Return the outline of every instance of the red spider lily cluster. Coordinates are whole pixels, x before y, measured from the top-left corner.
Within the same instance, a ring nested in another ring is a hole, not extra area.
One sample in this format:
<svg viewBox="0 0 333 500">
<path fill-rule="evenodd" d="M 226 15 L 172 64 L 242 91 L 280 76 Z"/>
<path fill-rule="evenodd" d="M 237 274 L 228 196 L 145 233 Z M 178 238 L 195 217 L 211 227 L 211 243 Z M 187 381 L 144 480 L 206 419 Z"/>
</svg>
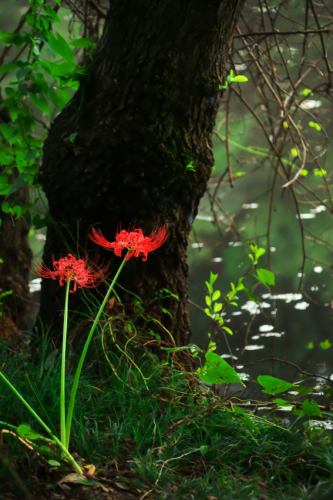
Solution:
<svg viewBox="0 0 333 500">
<path fill-rule="evenodd" d="M 116 256 L 121 257 L 122 251 L 125 248 L 132 250 L 126 255 L 126 260 L 129 260 L 132 256 L 137 257 L 143 256 L 143 261 L 146 261 L 148 253 L 160 247 L 164 243 L 167 238 L 169 233 L 166 227 L 164 225 L 159 229 L 153 231 L 150 237 L 144 237 L 141 229 L 135 229 L 131 232 L 124 230 L 117 234 L 115 242 L 108 242 L 103 236 L 101 232 L 92 228 L 93 236 L 89 235 L 91 240 L 109 250 L 113 250 Z"/>
<path fill-rule="evenodd" d="M 74 282 L 74 289 L 69 293 L 73 293 L 77 290 L 77 286 L 81 287 L 92 288 L 97 286 L 102 282 L 101 277 L 104 276 L 110 264 L 108 264 L 98 269 L 97 266 L 98 259 L 90 266 L 86 268 L 88 257 L 87 255 L 84 260 L 82 259 L 77 260 L 73 255 L 69 254 L 68 257 L 60 258 L 58 262 L 53 259 L 53 265 L 54 271 L 50 271 L 44 263 L 35 265 L 35 269 L 38 275 L 47 278 L 51 278 L 54 280 L 58 278 L 60 286 L 69 280 Z"/>
<path fill-rule="evenodd" d="M 74 282 L 74 289 L 69 293 L 74 293 L 78 287 L 92 288 L 99 285 L 110 264 L 97 268 L 97 264 L 98 258 L 90 267 L 86 267 L 88 258 L 77 260 L 73 255 L 69 254 L 67 257 L 61 258 L 57 261 L 53 260 L 53 271 L 48 268 L 44 263 L 35 265 L 36 274 L 45 278 L 59 279 L 60 286 L 69 280 Z M 147 260 L 148 253 L 160 247 L 168 237 L 169 233 L 166 227 L 163 226 L 159 229 L 153 231 L 150 237 L 144 237 L 141 229 L 136 229 L 130 232 L 123 230 L 118 233 L 115 242 L 110 242 L 105 239 L 100 231 L 93 230 L 93 236 L 89 235 L 91 240 L 109 250 L 113 250 L 116 256 L 120 257 L 124 248 L 130 251 L 126 256 L 127 262 L 132 256 L 137 257 L 142 256 L 143 261 Z"/>
</svg>

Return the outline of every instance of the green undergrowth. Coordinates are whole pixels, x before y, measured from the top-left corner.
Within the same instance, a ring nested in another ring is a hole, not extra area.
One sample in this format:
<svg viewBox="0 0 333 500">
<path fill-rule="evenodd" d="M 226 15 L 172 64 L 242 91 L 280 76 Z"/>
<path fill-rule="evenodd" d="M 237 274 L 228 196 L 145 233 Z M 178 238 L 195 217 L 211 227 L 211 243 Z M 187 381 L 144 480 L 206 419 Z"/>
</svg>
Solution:
<svg viewBox="0 0 333 500">
<path fill-rule="evenodd" d="M 328 500 L 333 498 L 333 454 L 330 436 L 325 434 L 311 441 L 300 429 L 291 430 L 267 417 L 259 417 L 248 411 L 248 420 L 234 411 L 233 404 L 228 401 L 223 402 L 199 382 L 196 377 L 178 369 L 178 363 L 162 361 L 144 346 L 144 337 L 123 337 L 121 341 L 100 331 L 91 345 L 82 375 L 75 407 L 70 451 L 83 458 L 87 464 L 94 464 L 98 473 L 117 467 L 119 472 L 117 485 L 125 490 L 129 486 L 143 493 L 150 491 L 145 498 L 168 499 L 247 499 Z M 16 388 L 47 423 L 59 434 L 60 355 L 46 337 L 32 340 L 28 349 L 14 349 L 2 342 L 0 348 L 0 367 Z M 5 484 L 14 491 L 17 486 L 16 473 L 29 488 L 36 484 L 36 454 L 20 443 L 14 428 L 25 423 L 37 432 L 43 433 L 31 415 L 5 384 L 0 380 L 0 429 L 10 430 L 15 434 L 2 433 L 3 446 L 0 456 L 0 484 Z M 68 399 L 76 368 L 77 357 L 69 348 L 66 381 Z M 87 333 L 81 332 L 79 339 L 72 337 L 76 352 L 81 352 Z M 139 474 L 142 481 L 130 477 L 121 471 L 131 470 Z M 63 462 L 58 469 L 66 474 L 67 465 Z M 38 477 L 38 481 L 48 481 L 47 477 Z M 48 465 L 46 457 L 38 457 Z M 235 403 L 240 402 L 234 396 L 231 401 Z"/>
</svg>

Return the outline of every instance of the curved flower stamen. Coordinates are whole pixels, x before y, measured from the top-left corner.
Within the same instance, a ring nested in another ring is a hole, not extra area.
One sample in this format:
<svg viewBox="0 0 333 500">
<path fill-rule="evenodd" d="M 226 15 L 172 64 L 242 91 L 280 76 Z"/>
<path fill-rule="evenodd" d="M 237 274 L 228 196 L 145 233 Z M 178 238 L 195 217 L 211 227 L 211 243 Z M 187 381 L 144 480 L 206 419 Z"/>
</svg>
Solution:
<svg viewBox="0 0 333 500">
<path fill-rule="evenodd" d="M 74 293 L 77 289 L 77 287 L 94 288 L 100 284 L 109 266 L 109 263 L 99 268 L 97 266 L 99 256 L 91 266 L 87 267 L 88 255 L 83 259 L 76 259 L 71 253 L 67 257 L 61 258 L 56 262 L 52 256 L 54 271 L 50 270 L 44 263 L 40 264 L 38 260 L 34 267 L 36 272 L 30 271 L 35 274 L 45 278 L 50 278 L 54 280 L 59 279 L 59 285 L 63 287 L 64 281 L 66 284 L 69 280 L 74 282 L 74 289 L 69 293 Z"/>
<path fill-rule="evenodd" d="M 169 232 L 165 225 L 157 229 L 153 230 L 150 237 L 144 237 L 141 229 L 133 229 L 135 230 L 130 232 L 123 230 L 117 234 L 115 242 L 110 242 L 104 238 L 100 230 L 92 229 L 93 235 L 89 235 L 91 240 L 109 250 L 113 250 L 116 256 L 121 257 L 122 251 L 125 248 L 131 251 L 126 255 L 126 260 L 129 260 L 132 256 L 137 257 L 143 256 L 143 261 L 147 260 L 148 253 L 153 251 L 161 246 L 165 241 L 169 235 Z"/>
</svg>

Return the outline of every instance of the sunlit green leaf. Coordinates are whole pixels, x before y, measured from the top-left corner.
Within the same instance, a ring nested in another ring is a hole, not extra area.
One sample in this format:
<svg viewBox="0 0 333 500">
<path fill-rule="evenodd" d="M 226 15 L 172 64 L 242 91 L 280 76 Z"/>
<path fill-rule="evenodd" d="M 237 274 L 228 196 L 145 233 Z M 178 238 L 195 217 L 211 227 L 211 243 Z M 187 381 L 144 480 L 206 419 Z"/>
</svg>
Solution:
<svg viewBox="0 0 333 500">
<path fill-rule="evenodd" d="M 317 403 L 313 400 L 306 400 L 303 404 L 302 409 L 304 413 L 305 414 L 309 416 L 320 416 L 322 415 L 319 407 Z"/>
<path fill-rule="evenodd" d="M 320 345 L 319 343 L 321 349 L 325 350 L 329 349 L 332 345 L 327 338 L 325 341 L 321 342 L 320 341 Z"/>
<path fill-rule="evenodd" d="M 248 78 L 242 75 L 238 75 L 238 76 L 233 77 L 232 82 L 247 82 L 248 80 Z"/>
<path fill-rule="evenodd" d="M 244 385 L 237 373 L 225 360 L 218 355 L 211 352 L 206 352 L 206 365 L 202 368 L 198 368 L 197 372 L 201 380 L 206 382 L 215 384 L 226 383 L 240 383 Z"/>
<path fill-rule="evenodd" d="M 261 384 L 266 389 L 262 391 L 262 392 L 270 394 L 277 394 L 286 391 L 294 386 L 293 384 L 276 378 L 268 375 L 260 375 L 257 379 L 260 385 Z"/>
<path fill-rule="evenodd" d="M 274 273 L 268 270 L 264 269 L 257 269 L 257 273 L 259 281 L 264 284 L 271 285 L 275 285 L 275 280 Z"/>
</svg>

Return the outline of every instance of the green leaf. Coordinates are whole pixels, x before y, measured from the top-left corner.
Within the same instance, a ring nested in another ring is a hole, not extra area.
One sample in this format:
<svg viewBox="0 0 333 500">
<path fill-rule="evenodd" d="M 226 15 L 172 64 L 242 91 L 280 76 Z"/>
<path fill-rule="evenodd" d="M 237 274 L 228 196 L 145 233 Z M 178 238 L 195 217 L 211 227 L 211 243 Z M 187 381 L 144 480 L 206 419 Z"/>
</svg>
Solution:
<svg viewBox="0 0 333 500">
<path fill-rule="evenodd" d="M 233 335 L 233 333 L 231 329 L 227 327 L 223 326 L 225 327 L 221 327 L 231 335 Z"/>
<path fill-rule="evenodd" d="M 220 298 L 221 294 L 222 293 L 218 290 L 217 290 L 213 293 L 212 300 L 214 301 Z"/>
<path fill-rule="evenodd" d="M 248 80 L 248 78 L 244 76 L 240 75 L 233 77 L 232 82 L 247 82 Z"/>
<path fill-rule="evenodd" d="M 16 215 L 16 220 L 21 216 L 22 212 L 22 207 L 18 205 L 16 205 L 10 209 L 11 213 L 15 213 Z"/>
<path fill-rule="evenodd" d="M 36 21 L 35 16 L 31 13 L 29 13 L 25 15 L 26 22 L 31 26 L 34 27 Z"/>
<path fill-rule="evenodd" d="M 210 283 L 212 286 L 218 277 L 218 274 L 214 275 L 211 271 L 210 278 Z"/>
<path fill-rule="evenodd" d="M 210 311 L 210 309 L 206 308 L 205 307 L 205 312 L 207 316 L 211 317 L 212 315 Z"/>
<path fill-rule="evenodd" d="M 223 305 L 220 303 L 215 303 L 214 306 L 214 313 L 216 313 L 222 310 Z"/>
<path fill-rule="evenodd" d="M 34 432 L 28 425 L 22 424 L 17 428 L 17 432 L 20 437 L 24 439 L 34 440 L 39 438 L 39 435 Z"/>
<path fill-rule="evenodd" d="M 54 467 L 55 466 L 59 466 L 62 464 L 57 461 L 52 459 L 50 459 L 49 461 L 48 459 L 48 464 Z"/>
<path fill-rule="evenodd" d="M 258 299 L 256 295 L 250 290 L 249 289 L 244 287 L 244 290 L 247 295 L 248 295 L 249 299 L 255 302 L 256 303 L 258 303 Z"/>
<path fill-rule="evenodd" d="M 30 96 L 31 100 L 36 107 L 47 114 L 48 117 L 50 117 L 50 110 L 47 102 L 44 96 L 40 94 L 39 95 L 31 93 Z"/>
<path fill-rule="evenodd" d="M 33 219 L 33 224 L 36 229 L 40 229 L 47 226 L 48 224 L 48 220 L 46 216 L 44 219 L 41 219 L 40 215 L 35 215 Z"/>
<path fill-rule="evenodd" d="M 54 0 L 60 7 L 61 1 L 61 0 Z"/>
<path fill-rule="evenodd" d="M 28 41 L 29 37 L 30 36 L 24 36 L 24 38 L 21 34 L 17 33 L 9 33 L 5 31 L 0 31 L 0 41 L 5 43 L 8 46 L 14 43 L 17 47 L 19 47 L 24 43 Z"/>
<path fill-rule="evenodd" d="M 7 193 L 5 198 L 6 198 L 11 194 L 15 192 L 22 187 L 26 186 L 28 183 L 26 179 L 30 177 L 30 175 L 26 172 L 25 172 L 21 174 L 15 179 L 9 192 Z"/>
<path fill-rule="evenodd" d="M 297 389 L 298 395 L 299 396 L 305 396 L 311 392 L 313 391 L 313 387 L 303 386 L 294 385 L 296 391 Z"/>
<path fill-rule="evenodd" d="M 211 298 L 209 297 L 211 296 L 205 296 L 205 299 L 207 306 L 211 306 L 212 302 Z"/>
<path fill-rule="evenodd" d="M 265 375 L 260 375 L 257 379 L 260 385 L 261 384 L 266 389 L 262 391 L 262 392 L 270 394 L 277 394 L 286 391 L 295 386 L 291 383 L 287 382 L 284 381 L 271 376 Z"/>
<path fill-rule="evenodd" d="M 92 38 L 88 37 L 84 38 L 79 38 L 71 41 L 69 44 L 70 45 L 77 47 L 84 48 L 88 47 L 93 48 L 95 47 L 95 43 L 94 43 Z"/>
<path fill-rule="evenodd" d="M 320 409 L 317 403 L 313 400 L 306 400 L 303 404 L 302 408 L 305 415 L 310 416 L 322 416 Z"/>
<path fill-rule="evenodd" d="M 327 171 L 324 169 L 314 169 L 313 171 L 314 175 L 324 177 L 322 176 L 326 175 Z"/>
<path fill-rule="evenodd" d="M 7 155 L 4 153 L 0 151 L 0 163 L 3 165 L 11 165 L 14 161 L 14 157 L 11 155 Z"/>
<path fill-rule="evenodd" d="M 66 75 L 67 76 L 71 73 L 76 66 L 75 62 L 54 63 L 50 62 L 48 64 L 48 69 L 50 73 L 53 77 Z"/>
<path fill-rule="evenodd" d="M 49 44 L 54 51 L 64 59 L 69 62 L 74 62 L 74 55 L 72 50 L 68 45 L 66 41 L 57 33 L 57 40 L 55 39 L 49 39 Z"/>
<path fill-rule="evenodd" d="M 258 248 L 255 253 L 257 260 L 261 255 L 265 254 L 266 250 L 263 248 Z"/>
<path fill-rule="evenodd" d="M 44 10 L 47 15 L 51 18 L 53 22 L 55 22 L 60 25 L 60 21 L 59 18 L 57 14 L 50 6 L 46 4 L 46 6 L 44 3 L 43 8 Z"/>
<path fill-rule="evenodd" d="M 225 360 L 218 355 L 211 352 L 206 352 L 206 365 L 202 368 L 198 368 L 197 372 L 201 380 L 206 382 L 215 384 L 226 383 L 240 383 L 244 385 L 237 373 Z"/>
<path fill-rule="evenodd" d="M 257 269 L 257 274 L 260 282 L 264 284 L 273 285 L 275 285 L 275 280 L 274 275 L 271 271 L 263 269 Z"/>
<path fill-rule="evenodd" d="M 58 109 L 63 109 L 69 101 L 70 99 L 70 95 L 67 89 L 59 89 L 59 95 L 57 95 L 56 91 L 51 86 L 49 89 L 49 93 L 50 99 L 54 106 Z"/>
<path fill-rule="evenodd" d="M 329 349 L 332 345 L 327 338 L 325 341 L 321 342 L 320 341 L 320 345 L 319 343 L 321 349 L 325 350 Z"/>
<path fill-rule="evenodd" d="M 207 287 L 210 294 L 212 294 L 213 289 L 211 285 L 211 284 L 206 281 L 205 283 Z"/>
<path fill-rule="evenodd" d="M 310 120 L 309 125 L 310 127 L 314 128 L 318 131 L 321 131 L 321 127 L 318 123 L 311 121 Z"/>
<path fill-rule="evenodd" d="M 278 398 L 274 400 L 279 406 L 290 406 L 290 403 L 282 399 L 280 399 Z"/>
<path fill-rule="evenodd" d="M 7 186 L 8 182 L 8 177 L 4 175 L 0 175 L 0 190 L 4 189 Z M 0 163 L 1 161 L 1 153 L 0 155 Z"/>
<path fill-rule="evenodd" d="M 2 76 L 8 72 L 14 69 L 15 69 L 20 66 L 18 63 L 11 62 L 1 67 L 1 76 Z"/>
<path fill-rule="evenodd" d="M 310 350 L 314 348 L 314 343 L 313 342 L 309 342 L 307 345 L 306 349 Z"/>
</svg>

